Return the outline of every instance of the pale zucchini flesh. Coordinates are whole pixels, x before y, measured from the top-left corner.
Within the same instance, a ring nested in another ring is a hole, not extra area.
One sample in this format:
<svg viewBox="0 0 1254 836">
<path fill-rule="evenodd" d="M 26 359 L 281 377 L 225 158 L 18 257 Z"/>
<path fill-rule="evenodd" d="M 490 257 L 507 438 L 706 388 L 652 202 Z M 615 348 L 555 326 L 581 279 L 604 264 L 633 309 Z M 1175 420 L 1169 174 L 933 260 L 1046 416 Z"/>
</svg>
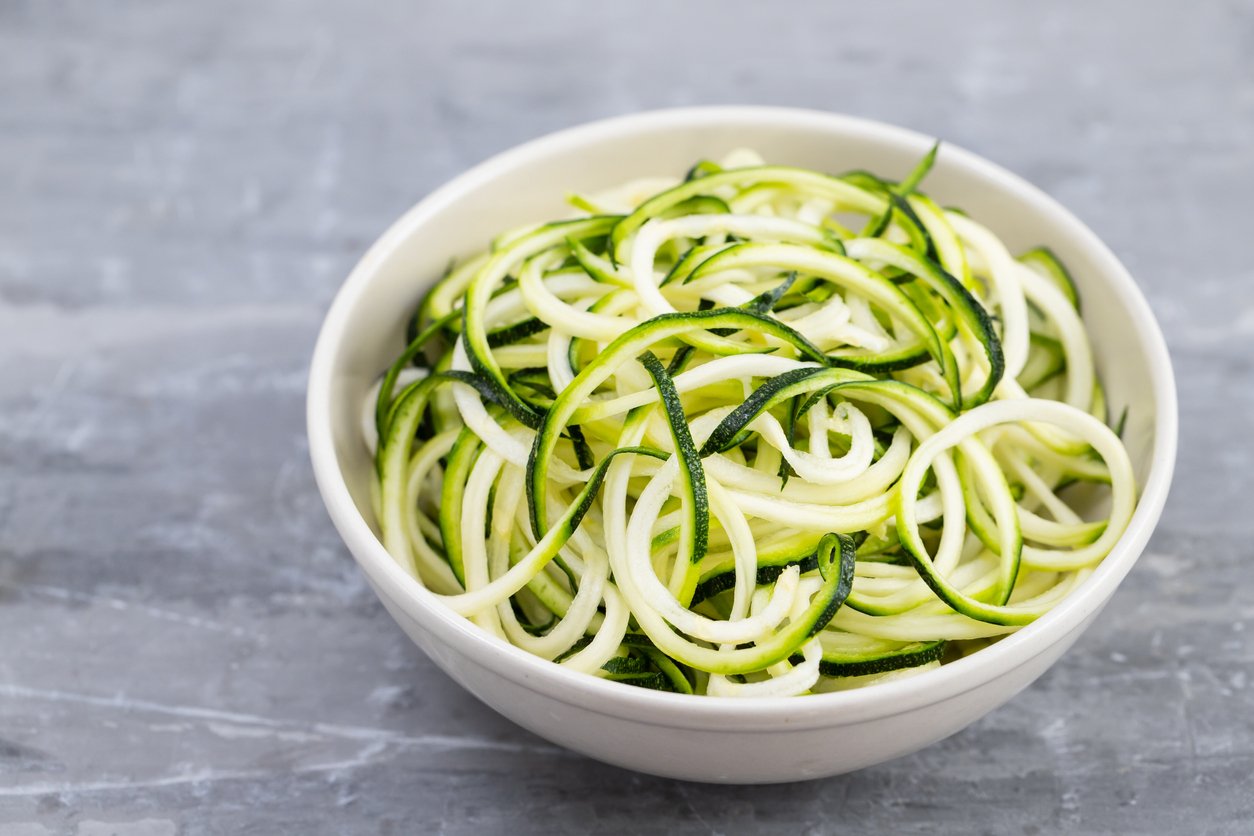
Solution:
<svg viewBox="0 0 1254 836">
<path fill-rule="evenodd" d="M 406 570 L 479 628 L 557 664 L 626 684 L 686 694 L 734 697 L 795 695 L 867 684 L 940 665 L 959 652 L 1031 624 L 1083 582 L 1121 536 L 1136 506 L 1137 484 L 1094 368 L 1075 281 L 1055 252 L 1041 246 L 1013 257 L 991 230 L 921 191 L 940 145 L 897 180 L 863 170 L 836 175 L 761 162 L 750 152 L 698 163 L 681 179 L 630 183 L 600 195 L 573 196 L 574 216 L 501 233 L 486 251 L 452 265 L 408 321 L 407 339 L 364 409 L 365 434 L 376 453 L 376 508 L 384 545 Z M 1100 519 L 1067 504 L 1077 481 L 1109 494 Z"/>
</svg>

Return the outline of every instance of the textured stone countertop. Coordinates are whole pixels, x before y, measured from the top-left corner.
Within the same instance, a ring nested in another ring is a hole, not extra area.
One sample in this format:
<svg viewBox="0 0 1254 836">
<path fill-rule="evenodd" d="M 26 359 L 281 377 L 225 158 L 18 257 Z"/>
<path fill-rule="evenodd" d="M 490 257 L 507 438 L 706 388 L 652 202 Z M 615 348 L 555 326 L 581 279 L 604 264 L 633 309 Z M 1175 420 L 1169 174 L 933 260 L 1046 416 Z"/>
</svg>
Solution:
<svg viewBox="0 0 1254 836">
<path fill-rule="evenodd" d="M 619 4 L 283 0 L 168 3 L 7 0 L 0 4 L 0 833 L 159 836 L 178 833 L 714 833 L 867 831 L 889 833 L 1254 833 L 1254 267 L 1254 2 L 1130 4 L 633 2 Z M 1181 388 L 1182 440 L 1175 489 L 1149 551 L 1094 627 L 1055 668 L 1014 701 L 958 735 L 913 756 L 842 778 L 753 789 L 694 785 L 630 774 L 554 748 L 483 708 L 438 671 L 389 620 L 331 527 L 311 478 L 302 414 L 307 362 L 323 312 L 354 260 L 393 218 L 445 178 L 512 144 L 588 119 L 660 106 L 741 102 L 810 106 L 911 126 L 984 154 L 1033 180 L 1094 226 L 1138 278 L 1167 331 Z"/>
</svg>

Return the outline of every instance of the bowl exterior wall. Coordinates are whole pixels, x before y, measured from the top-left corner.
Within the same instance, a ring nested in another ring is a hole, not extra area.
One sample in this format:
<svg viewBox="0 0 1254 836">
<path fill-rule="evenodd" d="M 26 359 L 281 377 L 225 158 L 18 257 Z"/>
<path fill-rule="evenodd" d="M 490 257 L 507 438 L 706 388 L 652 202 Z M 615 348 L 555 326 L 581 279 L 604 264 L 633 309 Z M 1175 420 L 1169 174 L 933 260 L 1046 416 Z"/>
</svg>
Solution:
<svg viewBox="0 0 1254 836">
<path fill-rule="evenodd" d="M 517 681 L 481 664 L 468 655 L 456 651 L 412 617 L 404 604 L 379 593 L 380 600 L 408 636 L 452 679 L 498 713 L 543 738 L 603 762 L 649 774 L 697 782 L 736 784 L 769 784 L 815 779 L 858 770 L 915 752 L 956 733 L 1011 699 L 1046 671 L 1088 627 L 1091 617 L 1034 657 L 977 688 L 907 712 L 860 722 L 844 723 L 837 715 L 826 728 L 790 729 L 786 724 L 772 731 L 744 731 L 734 728 L 698 729 L 669 725 L 662 716 L 655 722 L 626 718 L 577 701 L 555 700 L 542 682 Z"/>
<path fill-rule="evenodd" d="M 1129 531 L 1086 585 L 1041 620 L 1000 643 L 935 671 L 864 690 L 765 703 L 687 698 L 643 691 L 571 673 L 497 642 L 446 609 L 393 562 L 379 544 L 368 493 L 373 461 L 361 438 L 361 402 L 369 386 L 402 348 L 404 320 L 453 255 L 468 255 L 505 227 L 562 214 L 565 192 L 597 190 L 636 176 L 682 173 L 692 161 L 748 145 L 771 161 L 832 171 L 866 167 L 890 177 L 906 174 L 932 141 L 902 129 L 830 114 L 768 108 L 696 108 L 647 114 L 585 126 L 524 145 L 469 171 L 418 204 L 372 247 L 341 290 L 323 327 L 310 372 L 309 431 L 315 474 L 332 519 L 388 610 L 406 632 L 441 668 L 487 705 L 543 737 L 601 760 L 645 772 L 693 780 L 744 783 L 782 782 L 847 772 L 906 754 L 953 733 L 1005 702 L 1050 667 L 1090 624 L 1138 557 L 1160 515 L 1176 454 L 1175 387 L 1164 343 L 1145 301 L 1122 267 L 1087 228 L 1023 181 L 962 150 L 946 146 L 925 186 L 943 204 L 960 205 L 1003 237 L 1013 251 L 1044 243 L 1059 253 L 1075 274 L 1103 381 L 1113 404 L 1130 407 L 1126 439 L 1144 494 Z"/>
</svg>

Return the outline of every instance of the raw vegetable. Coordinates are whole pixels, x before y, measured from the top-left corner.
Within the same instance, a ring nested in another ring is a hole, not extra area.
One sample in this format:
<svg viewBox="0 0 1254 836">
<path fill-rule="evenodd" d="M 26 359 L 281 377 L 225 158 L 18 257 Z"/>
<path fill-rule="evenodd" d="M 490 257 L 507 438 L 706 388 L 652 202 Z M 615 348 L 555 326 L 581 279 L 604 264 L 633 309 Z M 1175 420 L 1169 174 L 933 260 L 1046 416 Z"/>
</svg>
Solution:
<svg viewBox="0 0 1254 836">
<path fill-rule="evenodd" d="M 1119 539 L 1135 508 L 1136 486 L 1128 455 L 1109 425 L 1072 275 L 1052 251 L 1037 247 L 1015 259 L 994 233 L 956 209 L 944 209 L 918 190 L 936 157 L 936 148 L 898 182 L 860 171 L 838 176 L 763 163 L 750 152 L 696 164 L 683 181 L 637 181 L 601 195 L 571 197 L 576 216 L 503 233 L 482 253 L 452 268 L 421 302 L 409 325 L 409 340 L 365 406 L 366 438 L 377 450 L 376 508 L 384 545 L 396 560 L 452 609 L 499 639 L 563 666 L 639 687 L 713 696 L 781 696 L 859 686 L 935 666 L 1042 616 L 1083 582 Z M 1073 495 L 1107 493 L 1103 519 L 1085 519 Z"/>
</svg>

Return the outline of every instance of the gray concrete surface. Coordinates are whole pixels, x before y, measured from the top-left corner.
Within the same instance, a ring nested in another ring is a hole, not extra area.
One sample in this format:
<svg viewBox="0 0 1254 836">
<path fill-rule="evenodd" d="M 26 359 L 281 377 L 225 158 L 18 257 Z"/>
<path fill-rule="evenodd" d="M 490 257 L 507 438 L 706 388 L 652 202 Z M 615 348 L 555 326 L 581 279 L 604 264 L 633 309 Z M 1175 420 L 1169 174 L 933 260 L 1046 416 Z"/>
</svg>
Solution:
<svg viewBox="0 0 1254 836">
<path fill-rule="evenodd" d="M 0 1 L 0 831 L 7 834 L 398 833 L 827 833 L 1254 833 L 1254 513 L 1254 278 L 1249 251 L 1254 181 L 1254 3 L 667 3 L 227 1 L 170 3 Z M 1183 435 L 1176 490 L 1147 555 L 1090 634 L 1047 676 L 1008 706 L 943 744 L 882 767 L 827 781 L 763 789 L 695 786 L 625 773 L 558 750 L 483 709 L 436 670 L 387 619 L 330 527 L 310 476 L 301 414 L 306 365 L 319 320 L 348 267 L 389 221 L 433 186 L 485 156 L 556 127 L 636 109 L 716 101 L 802 105 L 876 117 L 947 138 L 1023 173 L 1092 223 L 1140 279 L 1169 336 L 1181 382 Z"/>
</svg>

